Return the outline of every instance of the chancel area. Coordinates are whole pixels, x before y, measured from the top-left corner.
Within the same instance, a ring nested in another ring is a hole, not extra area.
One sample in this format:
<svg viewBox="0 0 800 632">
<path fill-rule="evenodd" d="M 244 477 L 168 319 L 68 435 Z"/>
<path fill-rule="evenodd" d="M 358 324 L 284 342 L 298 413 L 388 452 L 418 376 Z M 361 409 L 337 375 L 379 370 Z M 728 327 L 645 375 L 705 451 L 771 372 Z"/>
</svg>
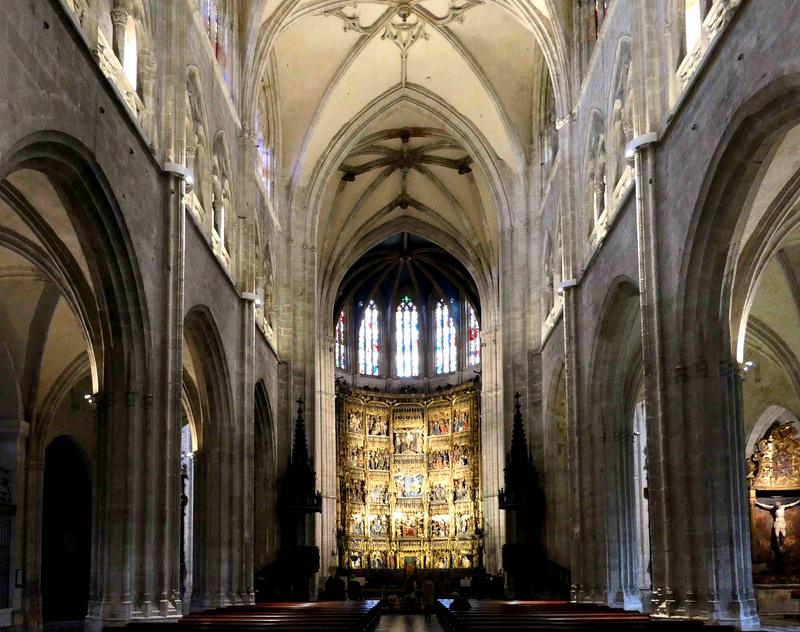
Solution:
<svg viewBox="0 0 800 632">
<path fill-rule="evenodd" d="M 800 42 L 800 0 L 5 0 L 0 3 L 0 627 L 51 629 L 215 632 L 219 630 L 568 629 L 774 630 L 800 621 Z"/>
</svg>

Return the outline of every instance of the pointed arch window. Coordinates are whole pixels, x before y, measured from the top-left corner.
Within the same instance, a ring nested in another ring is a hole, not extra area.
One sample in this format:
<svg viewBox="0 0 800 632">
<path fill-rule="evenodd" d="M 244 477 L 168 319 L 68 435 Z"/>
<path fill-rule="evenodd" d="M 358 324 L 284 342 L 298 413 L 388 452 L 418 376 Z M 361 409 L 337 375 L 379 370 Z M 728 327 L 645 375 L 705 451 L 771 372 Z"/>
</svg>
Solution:
<svg viewBox="0 0 800 632">
<path fill-rule="evenodd" d="M 444 299 L 440 299 L 435 311 L 435 373 L 440 374 L 454 372 L 457 368 L 457 353 L 456 328 L 454 320 L 450 310 Z"/>
<path fill-rule="evenodd" d="M 341 369 L 346 369 L 346 356 L 345 358 L 346 348 L 345 319 L 344 312 L 340 312 L 335 331 L 334 347 L 335 357 L 335 367 Z"/>
<path fill-rule="evenodd" d="M 396 361 L 398 377 L 414 377 L 419 375 L 419 316 L 417 308 L 407 295 L 398 305 L 395 318 L 396 328 Z"/>
<path fill-rule="evenodd" d="M 364 314 L 359 327 L 359 373 L 366 375 L 372 375 L 377 376 L 379 373 L 379 363 L 380 355 L 379 351 L 380 339 L 379 327 L 380 317 L 380 312 L 374 301 L 372 299 L 364 310 Z"/>
<path fill-rule="evenodd" d="M 468 324 L 469 328 L 468 351 L 468 362 L 469 366 L 474 366 L 480 364 L 481 360 L 480 353 L 480 326 L 474 310 L 472 306 L 468 304 Z"/>
<path fill-rule="evenodd" d="M 595 36 L 598 37 L 600 28 L 601 25 L 606 16 L 607 11 L 609 2 L 608 0 L 595 0 L 595 9 L 594 13 L 595 25 Z"/>
<path fill-rule="evenodd" d="M 257 152 L 257 172 L 261 179 L 265 187 L 267 194 L 267 198 L 271 197 L 271 193 L 273 154 L 270 143 L 268 114 L 267 105 L 267 89 L 263 83 L 259 94 L 258 107 L 256 114 Z"/>
<path fill-rule="evenodd" d="M 225 0 L 200 0 L 200 8 L 206 30 L 217 60 L 226 83 L 228 82 L 227 62 L 228 48 L 228 16 L 226 10 Z"/>
</svg>

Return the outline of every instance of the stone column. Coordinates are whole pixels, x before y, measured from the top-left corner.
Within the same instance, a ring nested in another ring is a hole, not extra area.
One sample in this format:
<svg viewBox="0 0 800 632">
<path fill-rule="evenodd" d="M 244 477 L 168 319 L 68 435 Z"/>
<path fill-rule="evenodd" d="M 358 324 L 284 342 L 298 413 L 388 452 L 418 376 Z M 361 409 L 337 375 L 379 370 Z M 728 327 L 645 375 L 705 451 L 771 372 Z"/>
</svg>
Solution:
<svg viewBox="0 0 800 632">
<path fill-rule="evenodd" d="M 0 463 L 7 471 L 10 484 L 10 497 L 1 499 L 3 503 L 7 503 L 16 507 L 16 514 L 12 522 L 12 531 L 10 540 L 9 581 L 9 600 L 7 608 L 0 611 L 0 626 L 13 625 L 12 610 L 20 611 L 22 601 L 22 590 L 14 585 L 15 570 L 23 568 L 25 515 L 24 505 L 26 477 L 27 440 L 30 429 L 29 423 L 22 420 L 2 420 L 0 424 Z"/>
<path fill-rule="evenodd" d="M 212 202 L 212 228 L 216 231 L 220 241 L 220 247 L 224 246 L 224 205 L 222 201 L 216 197 Z"/>
<path fill-rule="evenodd" d="M 120 63 L 124 67 L 125 44 L 128 13 L 125 9 L 119 8 L 115 8 L 110 12 L 113 29 L 113 33 L 112 48 Z"/>
<path fill-rule="evenodd" d="M 27 527 L 24 535 L 25 543 L 24 586 L 22 592 L 23 625 L 29 629 L 38 629 L 43 628 L 41 591 L 40 586 L 42 546 L 42 511 L 44 461 L 31 458 L 26 465 L 25 516 Z M 93 581 L 90 590 L 90 601 L 94 600 L 96 592 L 96 586 Z"/>
</svg>

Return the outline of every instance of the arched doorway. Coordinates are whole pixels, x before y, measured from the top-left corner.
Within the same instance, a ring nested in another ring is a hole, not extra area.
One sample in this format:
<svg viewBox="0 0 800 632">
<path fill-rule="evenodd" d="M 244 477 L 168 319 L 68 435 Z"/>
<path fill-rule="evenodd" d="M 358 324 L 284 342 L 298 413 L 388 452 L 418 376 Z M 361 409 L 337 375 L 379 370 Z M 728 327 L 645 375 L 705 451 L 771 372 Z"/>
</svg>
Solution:
<svg viewBox="0 0 800 632">
<path fill-rule="evenodd" d="M 91 545 L 92 485 L 84 457 L 77 445 L 69 437 L 62 435 L 53 440 L 45 450 L 45 456 L 42 528 L 42 562 L 41 585 L 43 618 L 44 622 L 81 620 L 86 616 L 89 596 Z"/>
</svg>

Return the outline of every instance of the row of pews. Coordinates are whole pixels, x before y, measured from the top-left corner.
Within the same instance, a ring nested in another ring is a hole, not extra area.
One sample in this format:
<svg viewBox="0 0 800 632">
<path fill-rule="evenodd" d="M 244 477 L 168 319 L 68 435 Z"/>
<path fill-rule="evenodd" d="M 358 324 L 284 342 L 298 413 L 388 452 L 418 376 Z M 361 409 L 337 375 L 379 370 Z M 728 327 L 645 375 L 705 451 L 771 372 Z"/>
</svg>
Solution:
<svg viewBox="0 0 800 632">
<path fill-rule="evenodd" d="M 174 623 L 136 622 L 128 624 L 127 629 L 132 632 L 220 632 L 231 630 L 238 632 L 260 631 L 289 632 L 294 631 L 369 632 L 375 628 L 380 618 L 379 601 L 374 600 L 360 601 L 299 603 L 268 603 L 246 606 L 235 606 L 188 614 Z"/>
<path fill-rule="evenodd" d="M 448 608 L 453 600 L 443 599 L 436 606 L 437 618 L 446 632 L 469 632 L 511 630 L 582 632 L 592 630 L 635 632 L 663 631 L 668 632 L 732 632 L 736 629 L 730 626 L 706 625 L 699 621 L 652 620 L 647 614 L 623 611 L 591 604 L 576 604 L 563 601 L 470 601 L 471 609 L 464 611 L 452 611 Z"/>
</svg>

